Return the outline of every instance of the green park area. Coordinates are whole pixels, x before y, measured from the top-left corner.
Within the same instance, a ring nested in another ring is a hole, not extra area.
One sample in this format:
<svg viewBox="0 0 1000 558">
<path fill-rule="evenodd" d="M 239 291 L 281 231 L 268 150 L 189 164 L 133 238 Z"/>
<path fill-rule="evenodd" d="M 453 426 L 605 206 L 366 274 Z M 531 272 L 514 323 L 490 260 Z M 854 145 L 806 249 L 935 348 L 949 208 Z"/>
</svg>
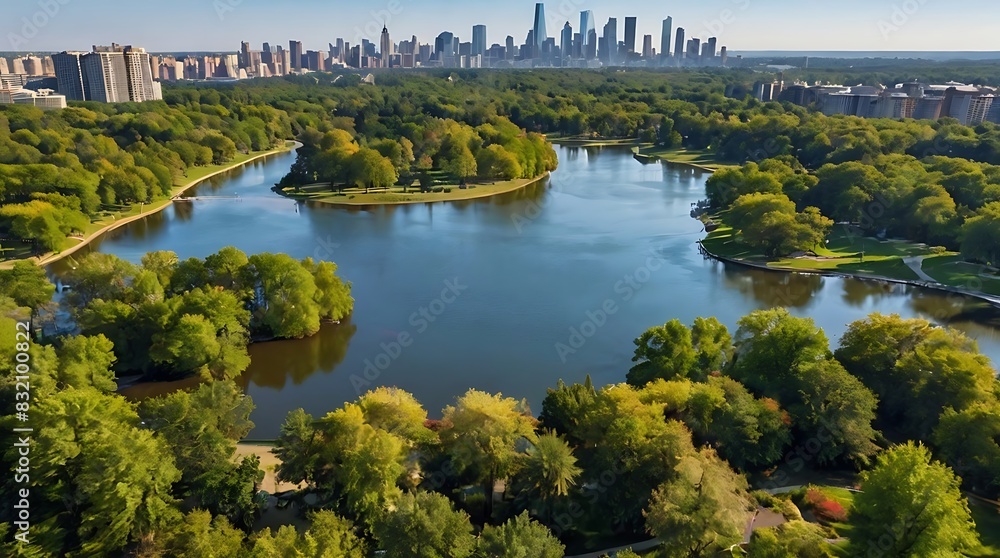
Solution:
<svg viewBox="0 0 1000 558">
<path fill-rule="evenodd" d="M 442 171 L 430 171 L 435 185 L 422 190 L 417 182 L 406 187 L 398 185 L 388 188 L 373 188 L 369 189 L 354 187 L 334 188 L 328 183 L 313 184 L 299 187 L 285 187 L 279 191 L 284 195 L 292 199 L 342 205 L 392 205 L 446 201 L 457 201 L 484 198 L 515 191 L 544 179 L 547 175 L 534 178 L 500 181 L 470 182 L 463 186 L 450 179 Z"/>
<path fill-rule="evenodd" d="M 671 163 L 688 165 L 701 168 L 705 170 L 712 171 L 736 165 L 725 162 L 716 157 L 714 153 L 707 149 L 693 149 L 656 146 L 649 144 L 640 145 L 635 153 L 637 157 L 663 160 Z"/>
</svg>

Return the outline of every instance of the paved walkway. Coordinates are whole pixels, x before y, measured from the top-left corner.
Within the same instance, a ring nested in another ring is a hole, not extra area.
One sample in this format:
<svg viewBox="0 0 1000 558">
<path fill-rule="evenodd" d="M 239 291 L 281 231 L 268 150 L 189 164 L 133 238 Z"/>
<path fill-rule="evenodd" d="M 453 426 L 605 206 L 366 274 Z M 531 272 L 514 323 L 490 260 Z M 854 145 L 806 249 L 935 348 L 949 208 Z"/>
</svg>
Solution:
<svg viewBox="0 0 1000 558">
<path fill-rule="evenodd" d="M 912 257 L 903 258 L 903 262 L 915 272 L 921 280 L 933 283 L 938 283 L 938 281 L 925 273 L 922 269 L 922 263 L 924 259 L 924 256 L 914 256 Z"/>
<path fill-rule="evenodd" d="M 633 551 L 638 552 L 654 548 L 660 545 L 662 543 L 657 539 L 653 539 L 651 540 L 633 544 L 595 552 L 582 555 L 571 556 L 565 558 L 600 558 L 603 556 L 609 556 L 613 557 L 619 552 L 630 549 Z"/>
</svg>

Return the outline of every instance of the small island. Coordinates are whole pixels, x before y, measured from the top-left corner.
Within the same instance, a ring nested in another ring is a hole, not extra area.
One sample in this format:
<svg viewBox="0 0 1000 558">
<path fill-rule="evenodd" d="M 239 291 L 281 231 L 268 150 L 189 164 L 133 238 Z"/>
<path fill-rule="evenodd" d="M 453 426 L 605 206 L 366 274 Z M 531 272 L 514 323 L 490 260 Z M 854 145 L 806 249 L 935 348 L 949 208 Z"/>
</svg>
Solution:
<svg viewBox="0 0 1000 558">
<path fill-rule="evenodd" d="M 293 199 L 338 205 L 367 206 L 466 200 L 493 196 L 518 190 L 544 179 L 557 167 L 558 160 L 554 150 L 543 135 L 525 131 L 506 118 L 497 116 L 476 127 L 456 120 L 413 115 L 413 119 L 394 130 L 384 125 L 371 135 L 339 128 L 322 131 L 308 126 L 298 137 L 302 145 L 291 171 L 273 188 L 276 193 Z"/>
</svg>

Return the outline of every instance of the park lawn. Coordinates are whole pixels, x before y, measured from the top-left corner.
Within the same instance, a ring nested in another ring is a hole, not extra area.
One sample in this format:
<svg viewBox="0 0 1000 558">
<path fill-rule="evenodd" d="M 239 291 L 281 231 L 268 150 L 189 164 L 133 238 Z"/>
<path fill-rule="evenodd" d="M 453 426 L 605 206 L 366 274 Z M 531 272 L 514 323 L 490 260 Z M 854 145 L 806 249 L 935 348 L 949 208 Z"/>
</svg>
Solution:
<svg viewBox="0 0 1000 558">
<path fill-rule="evenodd" d="M 963 261 L 960 255 L 954 254 L 945 254 L 926 258 L 923 262 L 922 267 L 923 271 L 938 281 L 944 284 L 964 289 L 981 291 L 993 295 L 1000 295 L 1000 277 L 993 275 L 981 265 Z"/>
<path fill-rule="evenodd" d="M 719 159 L 710 150 L 704 149 L 669 148 L 659 147 L 645 144 L 638 150 L 637 154 L 641 156 L 661 159 L 673 163 L 679 163 L 692 165 L 702 167 L 713 171 L 728 167 L 734 167 L 739 166 Z"/>
<path fill-rule="evenodd" d="M 981 548 L 969 553 L 969 556 L 982 557 L 995 557 L 1000 556 L 1000 508 L 974 499 L 970 497 L 969 504 L 981 541 Z"/>
<path fill-rule="evenodd" d="M 902 258 L 917 255 L 931 254 L 931 249 L 923 245 L 897 241 L 882 241 L 872 238 L 863 238 L 843 228 L 837 228 L 829 235 L 827 244 L 813 250 L 820 257 L 808 257 L 768 259 L 760 252 L 733 240 L 733 229 L 722 224 L 718 229 L 709 234 L 703 243 L 706 249 L 717 255 L 767 266 L 773 269 L 799 271 L 823 271 L 875 276 L 901 280 L 918 280 L 917 274 L 904 263 Z M 864 261 L 861 261 L 860 252 L 863 247 L 865 252 Z"/>
<path fill-rule="evenodd" d="M 559 136 L 550 134 L 546 136 L 546 139 L 555 144 L 576 147 L 624 146 L 634 146 L 641 144 L 636 138 L 620 138 L 614 139 L 610 138 L 606 139 L 583 136 Z"/>
<path fill-rule="evenodd" d="M 419 186 L 409 186 L 405 194 L 402 187 L 396 186 L 386 190 L 371 191 L 367 194 L 362 188 L 346 188 L 340 193 L 331 191 L 329 184 L 317 184 L 300 187 L 297 192 L 293 187 L 283 189 L 282 193 L 289 198 L 341 205 L 385 205 L 434 202 L 439 201 L 456 201 L 482 198 L 518 190 L 543 179 L 545 175 L 530 179 L 519 179 L 508 181 L 501 181 L 490 184 L 469 184 L 468 189 L 460 189 L 458 185 L 435 185 L 451 190 L 447 192 L 420 192 Z"/>
</svg>

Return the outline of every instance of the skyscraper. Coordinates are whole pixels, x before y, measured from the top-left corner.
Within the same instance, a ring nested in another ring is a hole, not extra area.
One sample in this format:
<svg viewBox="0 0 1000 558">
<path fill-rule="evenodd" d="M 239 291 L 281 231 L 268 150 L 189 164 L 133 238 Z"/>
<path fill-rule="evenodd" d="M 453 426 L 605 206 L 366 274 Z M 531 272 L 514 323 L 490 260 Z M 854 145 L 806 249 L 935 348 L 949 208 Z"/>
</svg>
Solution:
<svg viewBox="0 0 1000 558">
<path fill-rule="evenodd" d="M 618 45 L 617 34 L 617 19 L 612 17 L 608 21 L 604 27 L 603 32 L 602 42 L 604 46 L 604 53 L 600 55 L 602 61 L 609 65 L 616 65 L 618 61 L 618 56 L 617 49 Z"/>
<path fill-rule="evenodd" d="M 81 101 L 86 100 L 81 61 L 81 57 L 86 53 L 65 51 L 52 56 L 54 64 L 59 93 L 65 96 L 67 100 Z M 6 70 L 6 60 L 2 59 L 3 70 Z"/>
<path fill-rule="evenodd" d="M 384 24 L 380 39 L 380 55 L 383 63 L 383 67 L 388 67 L 389 57 L 392 54 L 393 48 L 389 33 L 386 26 Z"/>
<path fill-rule="evenodd" d="M 636 30 L 637 18 L 630 16 L 625 18 L 625 39 L 624 37 L 626 53 L 623 54 L 627 54 L 636 52 Z"/>
<path fill-rule="evenodd" d="M 708 48 L 708 52 L 707 54 L 708 58 L 712 59 L 716 56 L 717 48 L 717 37 L 710 37 L 707 42 Z"/>
<path fill-rule="evenodd" d="M 685 39 L 685 32 L 684 28 L 678 27 L 676 32 L 673 55 L 679 64 L 684 55 Z"/>
<path fill-rule="evenodd" d="M 515 57 L 515 49 L 516 51 L 514 36 L 508 35 L 505 41 L 505 58 L 508 60 L 513 60 Z"/>
<path fill-rule="evenodd" d="M 597 58 L 598 46 L 598 37 L 595 29 L 591 29 L 588 34 L 588 38 L 586 40 L 586 51 L 584 55 L 587 60 L 594 60 Z"/>
<path fill-rule="evenodd" d="M 700 59 L 701 42 L 699 38 L 693 38 L 688 40 L 687 57 L 689 59 L 696 61 Z"/>
<path fill-rule="evenodd" d="M 303 48 L 302 41 L 289 41 L 290 63 L 291 69 L 302 69 Z"/>
<path fill-rule="evenodd" d="M 573 29 L 568 20 L 564 25 L 562 30 L 560 47 L 561 49 L 561 55 L 563 59 L 569 59 L 573 54 Z"/>
<path fill-rule="evenodd" d="M 473 26 L 472 35 L 472 55 L 485 55 L 487 47 L 487 27 L 481 24 Z"/>
<path fill-rule="evenodd" d="M 596 31 L 594 16 L 592 10 L 580 11 L 580 33 L 583 40 L 583 46 L 590 46 L 590 34 L 592 31 Z M 585 57 L 587 48 L 581 48 Z M 596 43 L 594 46 L 596 51 Z"/>
<path fill-rule="evenodd" d="M 544 3 L 536 3 L 533 28 L 533 52 L 531 58 L 540 58 L 542 54 L 545 41 L 548 37 L 546 28 Z"/>
<path fill-rule="evenodd" d="M 647 59 L 652 59 L 653 55 L 653 39 L 652 35 L 644 35 L 643 40 L 643 47 L 642 54 L 643 58 Z"/>
<path fill-rule="evenodd" d="M 668 17 L 663 21 L 662 28 L 660 50 L 660 56 L 665 59 L 669 56 L 670 50 L 670 45 L 672 30 L 672 17 Z"/>
</svg>

